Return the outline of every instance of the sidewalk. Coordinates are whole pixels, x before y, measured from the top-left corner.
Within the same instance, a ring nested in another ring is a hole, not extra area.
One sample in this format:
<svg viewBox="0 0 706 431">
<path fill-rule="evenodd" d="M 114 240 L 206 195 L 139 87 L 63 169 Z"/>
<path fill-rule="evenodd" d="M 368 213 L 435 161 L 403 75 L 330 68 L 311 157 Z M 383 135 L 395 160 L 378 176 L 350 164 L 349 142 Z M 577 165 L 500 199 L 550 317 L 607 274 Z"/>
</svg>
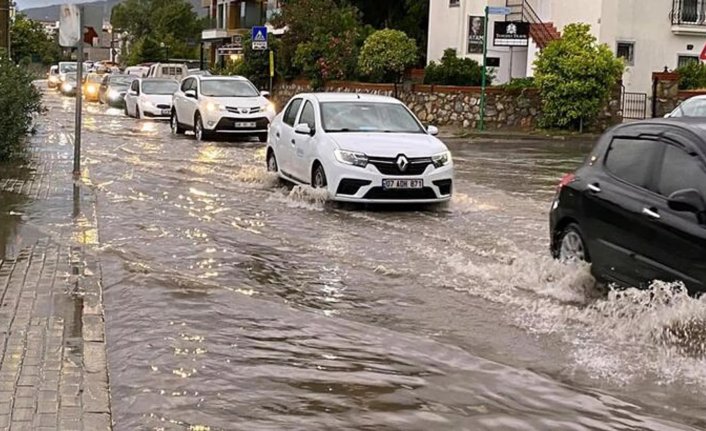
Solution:
<svg viewBox="0 0 706 431">
<path fill-rule="evenodd" d="M 482 140 L 513 141 L 523 142 L 528 141 L 574 141 L 578 142 L 595 141 L 600 137 L 600 134 L 588 133 L 581 134 L 573 132 L 566 132 L 539 130 L 524 131 L 518 130 L 495 129 L 482 131 L 456 126 L 443 126 L 439 128 L 439 133 L 438 138 L 446 140 L 463 140 L 467 141 Z"/>
<path fill-rule="evenodd" d="M 94 195 L 86 185 L 74 186 L 71 176 L 71 144 L 63 137 L 51 136 L 40 127 L 39 133 L 32 138 L 32 163 L 23 169 L 13 169 L 0 165 L 0 196 L 12 197 L 4 207 L 0 198 L 0 222 L 6 224 L 0 234 L 9 233 L 0 243 L 0 430 L 107 430 L 112 429 L 105 343 L 100 264 L 95 257 L 95 250 L 98 245 Z"/>
</svg>

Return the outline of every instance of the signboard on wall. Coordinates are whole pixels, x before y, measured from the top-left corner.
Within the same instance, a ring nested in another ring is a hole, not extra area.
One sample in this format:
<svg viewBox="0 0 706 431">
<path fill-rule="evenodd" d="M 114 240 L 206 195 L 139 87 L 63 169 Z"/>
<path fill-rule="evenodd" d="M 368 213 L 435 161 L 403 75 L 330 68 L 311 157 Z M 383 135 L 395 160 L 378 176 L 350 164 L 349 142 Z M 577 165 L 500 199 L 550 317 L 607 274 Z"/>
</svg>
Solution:
<svg viewBox="0 0 706 431">
<path fill-rule="evenodd" d="M 529 43 L 530 24 L 526 22 L 510 22 L 496 21 L 494 24 L 494 46 L 523 47 L 527 47 Z"/>
<path fill-rule="evenodd" d="M 485 18 L 482 16 L 469 16 L 468 42 L 467 53 L 470 54 L 482 54 L 483 52 L 485 28 Z"/>
</svg>

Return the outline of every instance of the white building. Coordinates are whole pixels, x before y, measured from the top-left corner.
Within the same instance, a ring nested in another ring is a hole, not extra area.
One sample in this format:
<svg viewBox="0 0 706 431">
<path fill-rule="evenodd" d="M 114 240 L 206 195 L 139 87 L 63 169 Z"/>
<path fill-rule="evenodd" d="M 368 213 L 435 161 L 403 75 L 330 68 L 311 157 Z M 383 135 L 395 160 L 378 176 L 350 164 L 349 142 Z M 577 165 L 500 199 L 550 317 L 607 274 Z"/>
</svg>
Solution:
<svg viewBox="0 0 706 431">
<path fill-rule="evenodd" d="M 493 22 L 497 20 L 505 21 L 506 17 L 498 15 L 490 17 L 488 31 L 488 57 L 499 59 L 500 66 L 496 68 L 496 83 L 505 83 L 512 77 L 532 76 L 532 67 L 538 48 L 545 42 L 546 34 L 556 28 L 560 33 L 567 24 L 578 22 L 590 24 L 593 32 L 600 42 L 605 43 L 619 56 L 626 59 L 626 71 L 622 79 L 627 91 L 651 94 L 651 76 L 653 71 L 662 71 L 667 66 L 670 70 L 690 61 L 699 61 L 699 57 L 706 44 L 706 0 L 430 0 L 429 40 L 427 53 L 429 61 L 440 59 L 445 49 L 454 48 L 461 55 L 473 58 L 482 63 L 482 54 L 474 53 L 468 38 L 472 17 L 483 16 L 485 6 L 510 6 L 513 13 L 506 19 L 532 22 L 530 43 L 528 48 L 513 48 L 510 56 L 510 48 L 493 46 Z"/>
</svg>

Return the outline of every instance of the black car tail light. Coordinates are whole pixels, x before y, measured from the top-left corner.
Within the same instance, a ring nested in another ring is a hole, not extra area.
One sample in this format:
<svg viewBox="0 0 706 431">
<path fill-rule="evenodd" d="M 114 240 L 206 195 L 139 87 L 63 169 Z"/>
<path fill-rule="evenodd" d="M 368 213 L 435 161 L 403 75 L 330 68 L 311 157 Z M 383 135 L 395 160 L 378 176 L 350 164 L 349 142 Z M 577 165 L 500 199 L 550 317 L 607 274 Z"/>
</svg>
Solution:
<svg viewBox="0 0 706 431">
<path fill-rule="evenodd" d="M 576 175 L 573 173 L 569 173 L 564 175 L 560 181 L 560 182 L 557 187 L 557 193 L 559 190 L 560 192 L 563 187 L 567 186 L 576 180 Z"/>
</svg>

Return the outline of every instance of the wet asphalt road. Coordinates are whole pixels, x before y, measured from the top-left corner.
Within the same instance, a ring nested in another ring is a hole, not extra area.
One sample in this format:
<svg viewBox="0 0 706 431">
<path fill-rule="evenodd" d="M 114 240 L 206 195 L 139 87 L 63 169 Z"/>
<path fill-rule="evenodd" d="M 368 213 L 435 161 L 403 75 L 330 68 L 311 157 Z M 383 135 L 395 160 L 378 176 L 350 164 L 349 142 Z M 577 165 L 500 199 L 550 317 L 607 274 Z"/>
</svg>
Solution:
<svg viewBox="0 0 706 431">
<path fill-rule="evenodd" d="M 703 356 L 706 302 L 674 294 L 659 284 L 652 293 L 632 291 L 602 295 L 595 288 L 586 268 L 560 265 L 548 257 L 547 213 L 558 178 L 578 165 L 592 145 L 561 142 L 449 142 L 455 158 L 457 177 L 454 200 L 446 207 L 370 208 L 322 203 L 318 192 L 283 184 L 264 170 L 264 146 L 255 142 L 195 143 L 192 136 L 172 137 L 167 124 L 126 118 L 121 111 L 90 104 L 85 112 L 84 161 L 86 180 L 97 192 L 113 412 L 117 430 L 154 429 L 314 430 L 319 429 L 430 430 L 706 429 L 706 361 Z M 39 132 L 55 137 L 71 130 L 74 101 L 49 92 L 44 101 L 49 109 Z"/>
</svg>

